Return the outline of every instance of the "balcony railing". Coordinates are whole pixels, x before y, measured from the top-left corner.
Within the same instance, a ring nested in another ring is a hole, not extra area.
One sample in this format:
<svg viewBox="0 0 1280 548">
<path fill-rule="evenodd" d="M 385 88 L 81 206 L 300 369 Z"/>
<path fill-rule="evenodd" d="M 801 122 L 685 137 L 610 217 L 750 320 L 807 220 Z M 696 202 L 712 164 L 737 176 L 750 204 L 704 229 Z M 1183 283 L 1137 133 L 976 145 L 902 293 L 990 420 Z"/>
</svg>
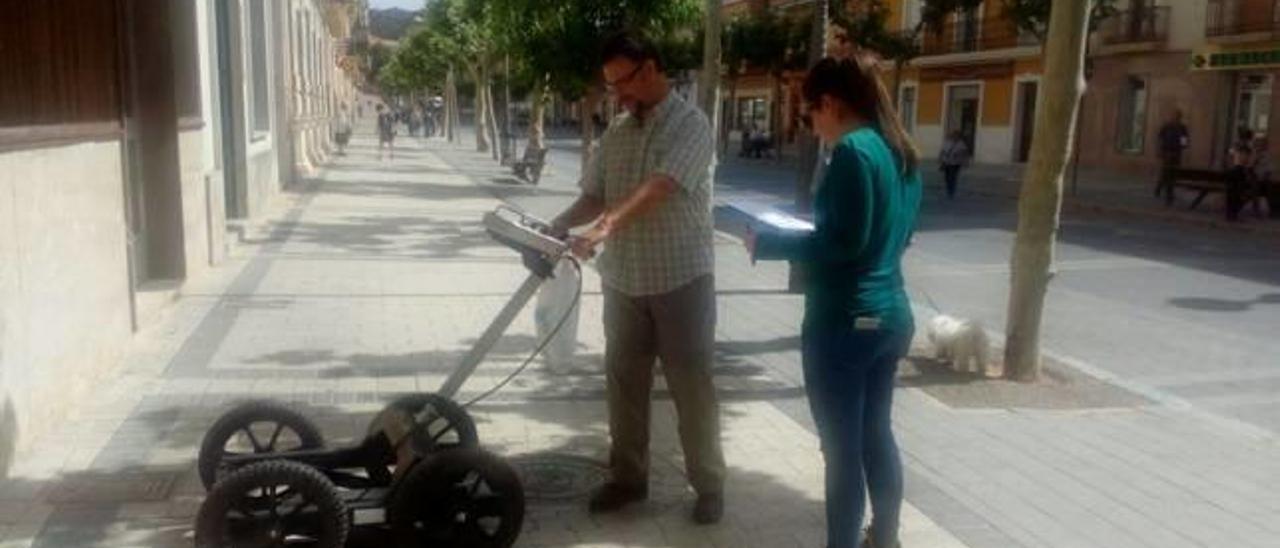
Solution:
<svg viewBox="0 0 1280 548">
<path fill-rule="evenodd" d="M 1280 0 L 1209 0 L 1206 16 L 1206 36 L 1211 37 L 1218 37 L 1265 33 L 1270 34 L 1280 33 Z"/>
<path fill-rule="evenodd" d="M 1165 42 L 1168 36 L 1170 7 L 1165 6 L 1118 12 L 1103 21 L 1099 29 L 1099 35 L 1104 44 L 1111 45 Z"/>
<path fill-rule="evenodd" d="M 1037 42 L 1034 36 L 1019 32 L 1008 19 L 987 19 L 950 22 L 940 29 L 925 32 L 920 44 L 922 55 L 926 56 L 994 51 L 1022 46 L 1035 46 Z"/>
</svg>

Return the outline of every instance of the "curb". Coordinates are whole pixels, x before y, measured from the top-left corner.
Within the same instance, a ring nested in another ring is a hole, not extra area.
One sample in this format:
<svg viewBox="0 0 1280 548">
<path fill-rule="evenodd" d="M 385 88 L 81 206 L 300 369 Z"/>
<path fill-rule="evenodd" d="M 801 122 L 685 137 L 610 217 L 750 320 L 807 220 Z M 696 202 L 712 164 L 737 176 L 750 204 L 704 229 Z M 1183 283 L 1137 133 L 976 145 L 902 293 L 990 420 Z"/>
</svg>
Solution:
<svg viewBox="0 0 1280 548">
<path fill-rule="evenodd" d="M 1073 199 L 1064 194 L 1062 205 L 1064 211 L 1079 213 L 1092 213 L 1104 215 L 1125 216 L 1132 218 L 1139 218 L 1171 224 L 1177 224 L 1215 230 L 1222 230 L 1271 237 L 1280 238 L 1280 223 L 1270 226 L 1255 224 L 1233 223 L 1214 218 L 1196 218 L 1174 212 L 1155 211 L 1148 209 L 1128 206 L 1110 205 Z M 1017 200 L 1018 194 L 988 190 L 965 190 L 966 195 Z"/>
</svg>

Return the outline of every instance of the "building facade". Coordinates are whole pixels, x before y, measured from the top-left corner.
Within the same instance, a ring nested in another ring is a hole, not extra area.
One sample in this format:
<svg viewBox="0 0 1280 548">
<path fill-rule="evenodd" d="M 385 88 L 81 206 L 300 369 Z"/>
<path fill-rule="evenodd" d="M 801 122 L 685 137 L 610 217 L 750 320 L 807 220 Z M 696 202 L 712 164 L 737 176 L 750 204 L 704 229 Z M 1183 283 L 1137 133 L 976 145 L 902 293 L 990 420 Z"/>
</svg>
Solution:
<svg viewBox="0 0 1280 548">
<path fill-rule="evenodd" d="M 1242 127 L 1259 136 L 1268 136 L 1274 153 L 1277 136 L 1269 121 L 1279 95 L 1276 91 L 1280 69 L 1280 2 L 1273 0 L 1152 0 L 1130 2 L 1123 13 L 1105 22 L 1092 39 L 1092 73 L 1083 109 L 1082 132 L 1092 138 L 1081 140 L 1081 162 L 1085 165 L 1134 171 L 1154 171 L 1159 163 L 1157 133 L 1176 110 L 1182 112 L 1191 137 L 1183 163 L 1191 167 L 1222 168 L 1237 130 Z"/>
<path fill-rule="evenodd" d="M 134 333 L 150 324 L 185 286 L 225 260 L 228 221 L 258 218 L 284 186 L 323 159 L 329 148 L 327 123 L 355 91 L 346 72 L 338 71 L 332 8 L 354 0 L 182 0 L 171 2 L 139 2 L 135 0 L 55 0 L 17 3 L 0 20 L 0 51 L 6 51 L 6 67 L 0 73 L 0 477 L 16 453 L 61 416 L 63 410 L 113 370 Z"/>
<path fill-rule="evenodd" d="M 1102 21 L 1090 37 L 1086 72 L 1088 83 L 1081 107 L 1079 150 L 1081 166 L 1132 172 L 1154 172 L 1159 164 L 1157 133 L 1174 112 L 1181 112 L 1192 137 L 1183 165 L 1208 168 L 1222 168 L 1228 148 L 1240 127 L 1269 138 L 1274 153 L 1277 138 L 1268 118 L 1280 95 L 1275 88 L 1280 82 L 1280 0 L 1127 0 L 1116 3 L 1120 12 Z M 941 32 L 926 31 L 919 37 L 922 54 L 899 73 L 886 63 L 884 76 L 890 84 L 898 80 L 898 102 L 903 119 L 927 157 L 936 157 L 945 135 L 958 129 L 968 142 L 977 162 L 1005 164 L 1027 162 L 1041 90 L 1042 48 L 1035 37 L 1021 32 L 1003 15 L 1003 3 L 989 0 L 972 12 L 951 14 Z M 906 32 L 919 22 L 922 0 L 890 1 L 890 24 Z"/>
<path fill-rule="evenodd" d="M 1007 163 L 1025 161 L 1029 150 L 1042 71 L 1040 46 L 1033 35 L 1020 32 L 1004 14 L 1002 2 L 989 0 L 976 9 L 949 15 L 942 29 L 922 31 L 916 37 L 922 54 L 900 69 L 887 62 L 883 65 L 886 84 L 896 87 L 899 109 L 905 123 L 926 157 L 936 157 L 946 135 L 958 131 L 970 147 L 975 161 L 986 163 Z M 890 3 L 890 27 L 909 34 L 919 23 L 923 0 L 900 0 Z"/>
<path fill-rule="evenodd" d="M 749 65 L 740 66 L 738 76 L 721 83 L 721 134 L 734 141 L 740 140 L 744 132 L 753 130 L 776 131 L 775 143 L 785 146 L 795 142 L 799 128 L 800 108 L 802 102 L 800 90 L 804 75 L 802 70 L 785 70 L 775 74 L 766 69 Z M 790 21 L 805 29 L 812 19 L 815 0 L 722 0 L 722 20 L 725 24 L 755 16 L 769 10 L 777 20 Z"/>
</svg>

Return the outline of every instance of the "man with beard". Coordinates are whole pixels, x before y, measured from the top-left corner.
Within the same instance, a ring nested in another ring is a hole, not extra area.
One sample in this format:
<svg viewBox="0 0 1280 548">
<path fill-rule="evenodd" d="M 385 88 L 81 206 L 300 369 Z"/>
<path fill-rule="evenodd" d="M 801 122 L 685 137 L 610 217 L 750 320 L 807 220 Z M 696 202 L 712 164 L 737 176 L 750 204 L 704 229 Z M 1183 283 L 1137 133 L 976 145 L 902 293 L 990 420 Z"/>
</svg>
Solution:
<svg viewBox="0 0 1280 548">
<path fill-rule="evenodd" d="M 591 224 L 590 229 L 570 239 L 575 256 L 590 258 L 601 243 L 605 247 L 598 264 L 604 287 L 604 319 L 611 444 L 610 465 L 612 478 L 590 501 L 591 512 L 612 512 L 648 497 L 650 400 L 655 360 L 659 360 L 676 408 L 688 479 L 698 496 L 691 516 L 699 524 L 717 523 L 723 515 L 724 460 L 720 442 L 719 412 L 712 377 L 716 308 L 713 275 L 713 226 L 711 206 L 711 169 L 714 141 L 707 116 L 672 92 L 660 58 L 653 44 L 638 34 L 622 33 L 607 40 L 602 55 L 604 83 L 624 111 L 609 125 L 580 182 L 583 194 L 553 222 L 553 229 L 563 236 L 571 228 Z"/>
</svg>

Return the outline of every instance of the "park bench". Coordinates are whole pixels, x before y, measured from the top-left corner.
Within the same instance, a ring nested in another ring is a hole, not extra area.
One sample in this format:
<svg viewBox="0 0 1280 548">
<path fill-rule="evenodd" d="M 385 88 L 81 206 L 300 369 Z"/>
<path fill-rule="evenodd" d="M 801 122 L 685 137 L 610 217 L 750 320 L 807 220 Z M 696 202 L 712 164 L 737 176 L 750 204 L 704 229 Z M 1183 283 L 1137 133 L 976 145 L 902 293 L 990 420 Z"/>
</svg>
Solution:
<svg viewBox="0 0 1280 548">
<path fill-rule="evenodd" d="M 748 132 L 741 132 L 741 149 L 739 153 L 739 157 L 750 158 L 765 158 L 772 157 L 775 153 L 773 139 L 767 134 L 754 137 Z"/>
<path fill-rule="evenodd" d="M 547 148 L 540 148 L 528 147 L 525 151 L 523 158 L 512 165 L 513 173 L 521 179 L 534 185 L 539 183 L 548 150 Z"/>
<path fill-rule="evenodd" d="M 1186 189 L 1199 192 L 1188 209 L 1193 210 L 1197 208 L 1209 194 L 1226 193 L 1228 188 L 1227 177 L 1227 172 L 1218 170 L 1194 169 L 1179 168 L 1173 171 L 1172 176 L 1174 189 Z M 1242 191 L 1244 195 L 1241 202 L 1242 210 L 1248 207 L 1251 203 L 1262 199 L 1262 195 L 1251 184 L 1246 184 Z"/>
</svg>

